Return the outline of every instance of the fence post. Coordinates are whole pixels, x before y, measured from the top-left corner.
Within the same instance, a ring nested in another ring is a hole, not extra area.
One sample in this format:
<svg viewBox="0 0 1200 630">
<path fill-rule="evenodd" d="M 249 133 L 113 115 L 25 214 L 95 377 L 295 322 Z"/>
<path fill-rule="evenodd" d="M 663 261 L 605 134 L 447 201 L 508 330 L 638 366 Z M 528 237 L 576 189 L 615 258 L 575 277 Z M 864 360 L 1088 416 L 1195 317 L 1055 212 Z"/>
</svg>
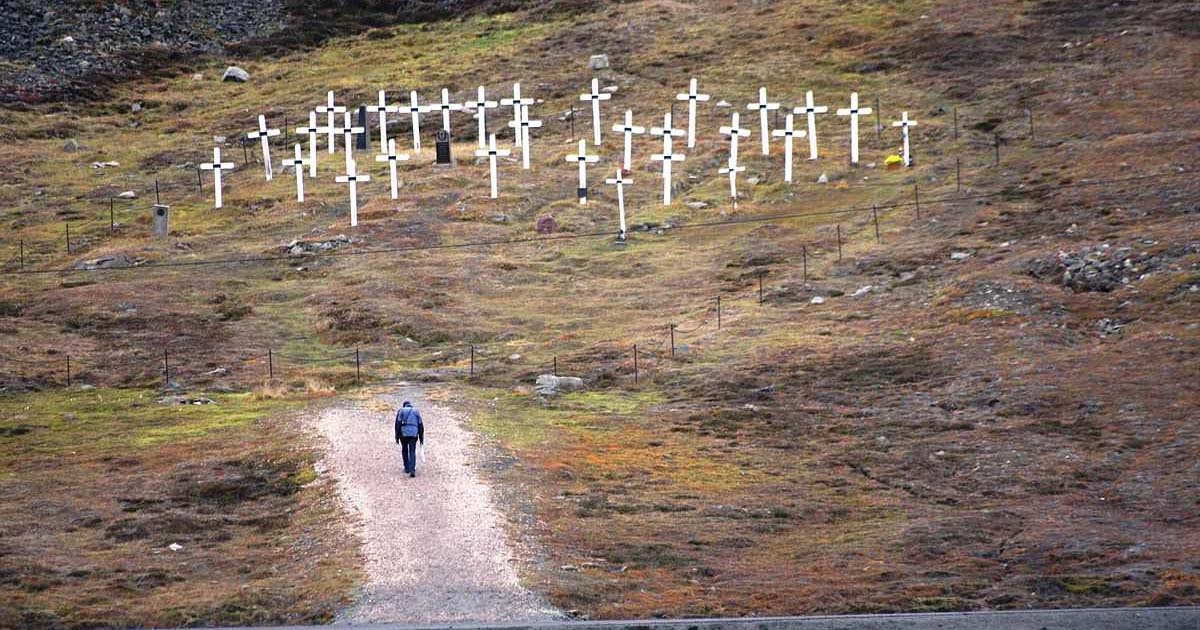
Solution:
<svg viewBox="0 0 1200 630">
<path fill-rule="evenodd" d="M 159 190 L 159 182 L 156 178 L 155 182 L 156 204 L 161 206 L 161 202 Z"/>
<path fill-rule="evenodd" d="M 71 252 L 70 242 L 69 221 L 64 221 L 66 238 L 66 250 L 69 255 Z"/>
<path fill-rule="evenodd" d="M 19 242 L 19 266 L 22 271 L 24 267 L 24 255 L 23 238 Z"/>
<path fill-rule="evenodd" d="M 841 235 L 840 224 L 837 224 L 836 227 L 837 249 L 838 253 L 838 262 L 842 262 L 842 240 Z"/>
<path fill-rule="evenodd" d="M 553 374 L 556 378 L 558 375 L 558 366 L 557 357 L 556 354 L 553 358 Z"/>
<path fill-rule="evenodd" d="M 474 345 L 470 345 L 470 362 L 469 375 L 473 378 L 475 371 L 475 349 Z"/>
<path fill-rule="evenodd" d="M 956 157 L 956 193 L 961 192 L 961 161 L 959 157 Z"/>
<path fill-rule="evenodd" d="M 1028 119 L 1029 135 L 1030 141 L 1032 144 L 1035 140 L 1034 127 L 1034 119 L 1033 115 L 1032 106 L 1026 110 Z"/>
<path fill-rule="evenodd" d="M 198 166 L 196 170 L 197 174 L 198 184 L 198 189 L 203 190 L 202 171 Z"/>
<path fill-rule="evenodd" d="M 70 354 L 65 355 L 66 363 L 66 386 L 69 388 L 71 384 L 71 375 Z"/>
<path fill-rule="evenodd" d="M 872 204 L 872 211 L 874 227 L 877 243 L 882 243 L 881 238 L 879 225 L 876 207 L 876 204 Z"/>
<path fill-rule="evenodd" d="M 638 349 L 637 344 L 633 344 L 634 366 L 634 382 L 637 383 L 639 378 L 639 372 Z"/>
<path fill-rule="evenodd" d="M 674 358 L 675 356 L 675 332 L 676 324 L 672 323 L 669 327 L 670 337 L 671 353 L 671 357 Z"/>
<path fill-rule="evenodd" d="M 957 107 L 953 107 L 953 137 L 956 141 L 959 137 L 958 124 L 958 120 Z"/>
<path fill-rule="evenodd" d="M 916 215 L 917 219 L 920 219 L 920 203 L 919 188 L 919 184 L 914 183 L 914 195 L 915 199 Z"/>
<path fill-rule="evenodd" d="M 164 389 L 168 388 L 170 383 L 169 378 L 170 373 L 169 368 L 168 350 L 164 348 L 163 353 L 163 361 L 164 383 Z"/>
<path fill-rule="evenodd" d="M 806 245 L 802 245 L 802 283 L 807 286 L 807 252 Z"/>
<path fill-rule="evenodd" d="M 997 167 L 1000 163 L 1000 137 L 999 133 L 994 133 L 994 141 L 995 159 L 994 163 Z"/>
<path fill-rule="evenodd" d="M 356 375 L 356 383 L 360 382 L 361 376 L 361 368 L 360 351 L 357 345 L 355 351 Z"/>
<path fill-rule="evenodd" d="M 576 141 L 575 115 L 574 101 L 570 105 L 570 120 L 572 141 Z"/>
<path fill-rule="evenodd" d="M 269 380 L 273 380 L 273 351 L 269 347 L 268 352 L 268 360 Z"/>
<path fill-rule="evenodd" d="M 115 217 L 114 202 L 112 197 L 110 197 L 110 232 L 115 232 Z"/>
<path fill-rule="evenodd" d="M 722 312 L 721 296 L 716 296 L 716 304 L 717 322 L 718 330 L 722 329 Z"/>
<path fill-rule="evenodd" d="M 244 164 L 249 164 L 248 150 L 246 144 L 244 136 L 243 138 L 239 138 L 244 155 Z"/>
</svg>

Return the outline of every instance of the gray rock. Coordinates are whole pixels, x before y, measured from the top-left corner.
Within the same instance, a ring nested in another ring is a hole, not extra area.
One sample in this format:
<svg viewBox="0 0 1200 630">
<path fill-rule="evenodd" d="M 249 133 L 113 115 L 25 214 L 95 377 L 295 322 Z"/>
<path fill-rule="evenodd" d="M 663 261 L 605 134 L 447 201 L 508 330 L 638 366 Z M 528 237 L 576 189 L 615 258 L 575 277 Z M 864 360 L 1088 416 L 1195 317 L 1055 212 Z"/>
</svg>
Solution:
<svg viewBox="0 0 1200 630">
<path fill-rule="evenodd" d="M 126 199 L 133 199 L 137 198 L 136 192 L 132 191 L 125 191 L 117 195 L 117 198 Z"/>
<path fill-rule="evenodd" d="M 69 139 L 63 146 L 63 151 L 69 153 L 74 153 L 78 151 L 80 147 L 78 141 L 74 139 Z"/>
<path fill-rule="evenodd" d="M 131 113 L 137 113 L 143 109 L 143 105 L 141 101 L 138 101 L 131 104 Z"/>
<path fill-rule="evenodd" d="M 85 270 L 104 269 L 118 267 L 126 267 L 135 265 L 136 261 L 128 256 L 118 254 L 114 255 L 104 256 L 94 259 L 77 262 L 74 266 L 75 269 Z"/>
<path fill-rule="evenodd" d="M 583 390 L 585 387 L 583 380 L 577 377 L 561 376 L 557 376 L 550 374 L 544 374 L 537 377 L 535 391 L 542 396 L 555 396 L 563 393 Z"/>
<path fill-rule="evenodd" d="M 722 108 L 728 108 L 732 107 L 731 103 L 725 100 L 719 100 L 715 105 L 715 107 Z"/>
<path fill-rule="evenodd" d="M 249 81 L 250 77 L 250 74 L 242 68 L 235 66 L 231 66 L 226 68 L 222 76 L 222 81 L 229 81 L 243 83 Z"/>
<path fill-rule="evenodd" d="M 616 93 L 620 88 L 616 85 L 609 85 L 602 88 L 601 92 L 612 93 Z"/>
<path fill-rule="evenodd" d="M 696 210 L 704 209 L 709 207 L 709 203 L 702 201 L 690 201 L 685 203 L 685 206 L 691 209 Z"/>
<path fill-rule="evenodd" d="M 597 55 L 593 55 L 589 58 L 588 67 L 592 70 L 601 70 L 610 68 L 610 62 L 607 54 L 599 54 Z"/>
<path fill-rule="evenodd" d="M 816 183 L 823 184 L 828 184 L 830 180 L 826 173 L 822 173 L 818 178 Z"/>
</svg>

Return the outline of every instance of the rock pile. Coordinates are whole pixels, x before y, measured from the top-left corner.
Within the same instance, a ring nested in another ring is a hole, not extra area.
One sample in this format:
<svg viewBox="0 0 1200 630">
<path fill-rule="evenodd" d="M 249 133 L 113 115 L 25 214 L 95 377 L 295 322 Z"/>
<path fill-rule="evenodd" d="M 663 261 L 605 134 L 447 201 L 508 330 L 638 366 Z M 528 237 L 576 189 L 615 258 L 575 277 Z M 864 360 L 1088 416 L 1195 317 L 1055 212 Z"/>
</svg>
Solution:
<svg viewBox="0 0 1200 630">
<path fill-rule="evenodd" d="M 161 3 L 73 2 L 37 0 L 10 0 L 4 3 L 5 28 L 0 30 L 0 62 L 0 89 L 0 101 L 36 100 L 62 94 L 93 94 L 92 79 L 101 76 L 114 78 L 144 74 L 148 60 L 180 53 L 222 53 L 227 45 L 269 35 L 283 29 L 287 20 L 285 0 L 235 0 Z"/>
<path fill-rule="evenodd" d="M 1132 247 L 1113 247 L 1106 243 L 1076 251 L 1066 252 L 1061 251 L 1053 258 L 1031 260 L 1026 267 L 1026 273 L 1041 280 L 1063 285 L 1077 292 L 1110 292 L 1168 266 L 1169 262 L 1183 255 L 1200 251 L 1200 242 L 1170 249 L 1156 254 L 1135 251 Z"/>
<path fill-rule="evenodd" d="M 294 240 L 280 247 L 290 256 L 304 256 L 316 253 L 333 250 L 352 242 L 350 238 L 345 235 L 337 235 L 331 239 L 323 241 L 306 241 Z"/>
<path fill-rule="evenodd" d="M 542 374 L 536 378 L 535 390 L 538 395 L 543 396 L 555 396 L 560 394 L 584 389 L 585 385 L 582 379 L 577 377 L 557 376 L 550 374 Z"/>
</svg>

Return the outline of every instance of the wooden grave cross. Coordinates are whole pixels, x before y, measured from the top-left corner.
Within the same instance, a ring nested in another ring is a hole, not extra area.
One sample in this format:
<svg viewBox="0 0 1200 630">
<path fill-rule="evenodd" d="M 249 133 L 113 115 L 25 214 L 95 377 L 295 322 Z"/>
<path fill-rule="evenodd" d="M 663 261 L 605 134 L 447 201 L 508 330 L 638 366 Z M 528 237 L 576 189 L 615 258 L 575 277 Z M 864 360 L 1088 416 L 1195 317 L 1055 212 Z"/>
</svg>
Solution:
<svg viewBox="0 0 1200 630">
<path fill-rule="evenodd" d="M 663 205 L 670 205 L 672 188 L 672 162 L 679 161 L 685 161 L 687 155 L 673 153 L 672 146 L 672 136 L 683 136 L 685 132 L 671 127 L 672 119 L 671 114 L 664 114 L 664 127 L 652 127 L 650 131 L 651 135 L 661 135 L 663 139 L 663 154 L 653 154 L 650 159 L 663 162 Z"/>
<path fill-rule="evenodd" d="M 633 183 L 633 181 L 624 179 L 622 169 L 618 168 L 614 178 L 609 178 L 605 180 L 605 184 L 615 185 L 617 189 L 617 194 L 619 214 L 619 221 L 620 231 L 618 237 L 620 241 L 626 241 L 626 223 L 624 197 L 624 185 Z"/>
<path fill-rule="evenodd" d="M 531 140 L 530 131 L 530 127 L 541 127 L 543 123 L 539 120 L 529 120 L 529 105 L 521 105 L 518 120 L 509 123 L 509 127 L 515 127 L 517 135 L 521 140 L 518 144 L 522 149 L 522 167 L 526 170 L 530 169 Z"/>
<path fill-rule="evenodd" d="M 294 168 L 295 172 L 297 191 L 297 201 L 303 203 L 304 201 L 304 172 L 303 167 L 310 162 L 302 157 L 302 149 L 300 143 L 295 143 L 294 148 L 295 158 L 283 162 L 285 167 L 290 166 Z"/>
<path fill-rule="evenodd" d="M 577 162 L 579 170 L 579 182 L 577 194 L 580 204 L 583 205 L 587 203 L 587 164 L 599 162 L 600 157 L 595 155 L 587 155 L 586 150 L 586 140 L 580 138 L 577 153 L 566 156 L 566 161 L 571 162 Z"/>
<path fill-rule="evenodd" d="M 409 154 L 397 154 L 395 139 L 389 139 L 386 153 L 378 155 L 374 158 L 378 162 L 387 162 L 390 174 L 391 198 L 398 199 L 398 182 L 397 171 L 398 161 L 406 161 L 410 159 Z"/>
<path fill-rule="evenodd" d="M 350 161 L 347 165 L 347 174 L 335 178 L 336 183 L 345 183 L 349 185 L 350 197 L 350 206 L 351 226 L 357 226 L 357 213 L 358 209 L 357 196 L 357 183 L 370 181 L 371 177 L 367 174 L 356 174 L 356 162 Z"/>
<path fill-rule="evenodd" d="M 213 171 L 214 179 L 215 201 L 214 207 L 218 209 L 223 208 L 222 195 L 222 171 L 228 170 L 232 171 L 235 166 L 233 162 L 221 162 L 221 152 L 219 147 L 214 147 L 213 156 L 213 161 L 210 163 L 203 163 L 198 166 L 203 170 L 209 170 Z"/>
<path fill-rule="evenodd" d="M 523 131 L 519 124 L 521 117 L 521 108 L 534 105 L 535 99 L 521 97 L 520 83 L 518 82 L 513 84 L 513 94 L 512 98 L 504 98 L 499 102 L 503 106 L 511 106 L 513 109 L 513 120 L 507 125 L 514 128 L 514 146 L 522 146 L 523 140 Z"/>
<path fill-rule="evenodd" d="M 760 117 L 761 141 L 763 155 L 769 155 L 769 145 L 768 112 L 780 109 L 780 103 L 767 101 L 767 91 L 765 87 L 760 87 L 759 92 L 759 101 L 748 104 L 747 108 L 751 110 L 758 110 Z"/>
<path fill-rule="evenodd" d="M 593 78 L 591 82 L 591 93 L 580 94 L 580 101 L 591 101 L 594 142 L 595 146 L 601 146 L 600 101 L 611 99 L 611 94 L 599 91 L 598 78 Z"/>
<path fill-rule="evenodd" d="M 267 181 L 271 181 L 273 177 L 269 140 L 270 137 L 278 136 L 280 133 L 280 129 L 268 129 L 265 119 L 265 116 L 260 114 L 258 118 L 259 129 L 247 134 L 247 139 L 253 140 L 257 139 L 261 140 L 261 146 L 263 154 L 263 159 L 265 171 L 265 177 Z"/>
<path fill-rule="evenodd" d="M 816 114 L 828 113 L 828 106 L 816 106 L 814 103 L 813 92 L 810 90 L 806 92 L 805 101 L 806 103 L 804 107 L 797 107 L 793 109 L 793 113 L 798 114 L 805 114 L 807 118 L 807 135 L 809 140 L 810 160 L 818 160 L 818 153 L 816 127 Z"/>
<path fill-rule="evenodd" d="M 910 148 L 910 144 L 909 127 L 918 125 L 917 120 L 910 120 L 906 111 L 904 111 L 900 121 L 896 121 L 892 123 L 892 127 L 900 127 L 902 132 L 903 142 L 903 162 L 905 167 L 912 167 L 912 162 Z"/>
<path fill-rule="evenodd" d="M 347 111 L 345 107 L 335 105 L 333 90 L 327 92 L 327 103 L 316 108 L 316 113 L 323 113 L 327 114 L 327 122 L 326 126 L 322 128 L 328 135 L 327 140 L 327 149 L 328 153 L 332 154 L 336 152 L 335 143 L 335 120 L 334 115 L 338 113 L 344 113 Z"/>
<path fill-rule="evenodd" d="M 389 147 L 387 133 L 387 120 L 386 115 L 389 113 L 397 113 L 400 111 L 399 106 L 386 104 L 386 90 L 378 90 L 378 105 L 367 106 L 367 112 L 378 113 L 381 151 Z"/>
<path fill-rule="evenodd" d="M 859 115 L 870 115 L 873 110 L 868 107 L 859 108 L 858 103 L 858 96 L 857 92 L 852 92 L 850 98 L 850 107 L 836 110 L 836 114 L 840 116 L 848 116 L 850 120 L 850 129 L 851 147 L 850 163 L 856 166 L 859 162 Z"/>
<path fill-rule="evenodd" d="M 308 134 L 309 158 L 307 162 L 309 169 L 309 176 L 313 178 L 317 177 L 317 152 L 316 150 L 318 134 L 322 132 L 323 128 L 317 126 L 316 121 L 317 112 L 310 110 L 308 126 L 294 129 L 298 135 Z"/>
<path fill-rule="evenodd" d="M 632 111 L 628 109 L 625 112 L 625 117 L 624 124 L 616 124 L 611 128 L 615 132 L 619 132 L 624 134 L 624 143 L 623 168 L 627 171 L 631 169 L 632 142 L 632 135 L 645 133 L 645 128 L 641 126 L 636 126 L 632 124 Z"/>
<path fill-rule="evenodd" d="M 449 98 L 448 89 L 443 88 L 441 92 L 442 98 L 441 103 L 436 103 L 431 106 L 432 109 L 436 109 L 441 111 L 443 124 L 443 129 L 449 133 L 451 131 L 450 122 L 450 111 L 461 111 L 463 108 L 462 104 L 456 103 L 450 103 Z"/>
<path fill-rule="evenodd" d="M 495 134 L 491 134 L 489 138 L 489 148 L 476 150 L 475 155 L 481 157 L 487 157 L 489 161 L 490 181 L 490 196 L 494 199 L 498 197 L 498 181 L 497 158 L 510 156 L 512 152 L 504 148 L 503 150 L 497 149 Z"/>
<path fill-rule="evenodd" d="M 691 78 L 689 86 L 689 91 L 686 93 L 680 93 L 676 95 L 676 100 L 688 102 L 687 148 L 693 148 L 695 145 L 695 135 L 697 108 L 697 102 L 701 101 L 705 102 L 710 100 L 711 96 L 707 94 L 702 94 L 698 93 L 698 82 L 696 78 Z"/>
<path fill-rule="evenodd" d="M 486 99 L 485 92 L 485 86 L 478 86 L 477 100 L 464 103 L 465 107 L 475 110 L 476 112 L 475 116 L 478 121 L 478 141 L 480 149 L 484 149 L 487 147 L 488 137 L 486 121 L 486 110 L 499 107 L 498 101 L 490 101 Z"/>
<path fill-rule="evenodd" d="M 785 153 L 785 174 L 784 181 L 790 184 L 793 180 L 793 140 L 797 137 L 804 137 L 807 135 L 805 130 L 796 130 L 794 127 L 794 114 L 788 113 L 785 119 L 785 126 L 781 129 L 773 130 L 772 135 L 776 137 L 780 137 L 784 138 Z"/>
</svg>

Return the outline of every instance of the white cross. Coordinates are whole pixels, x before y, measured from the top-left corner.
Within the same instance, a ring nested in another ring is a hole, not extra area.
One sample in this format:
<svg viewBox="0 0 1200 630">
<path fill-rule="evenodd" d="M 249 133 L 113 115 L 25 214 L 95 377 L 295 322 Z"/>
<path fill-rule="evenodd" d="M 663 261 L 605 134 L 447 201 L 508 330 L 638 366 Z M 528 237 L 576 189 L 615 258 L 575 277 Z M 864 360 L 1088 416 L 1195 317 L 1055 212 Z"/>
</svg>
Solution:
<svg viewBox="0 0 1200 630">
<path fill-rule="evenodd" d="M 745 166 L 737 166 L 736 157 L 731 155 L 728 162 L 728 166 L 719 169 L 719 174 L 728 174 L 730 182 L 730 192 L 734 208 L 737 208 L 738 202 L 738 198 L 736 184 L 736 173 L 745 171 Z"/>
<path fill-rule="evenodd" d="M 580 139 L 579 141 L 577 154 L 571 154 L 566 157 L 566 161 L 571 162 L 578 162 L 579 168 L 579 181 L 578 194 L 581 206 L 587 203 L 587 186 L 586 165 L 589 163 L 595 163 L 599 161 L 599 156 L 591 155 L 587 155 L 586 150 L 586 140 Z"/>
<path fill-rule="evenodd" d="M 476 150 L 475 155 L 481 157 L 488 157 L 489 161 L 491 198 L 498 198 L 497 157 L 506 157 L 512 154 L 508 149 L 498 150 L 496 146 L 496 138 L 495 134 L 491 134 L 489 140 L 490 144 L 489 148 Z"/>
<path fill-rule="evenodd" d="M 850 99 L 850 108 L 844 108 L 836 110 L 836 114 L 840 116 L 849 116 L 850 120 L 851 144 L 851 164 L 858 164 L 859 160 L 858 133 L 858 119 L 859 115 L 870 115 L 873 111 L 870 107 L 858 108 L 858 93 L 852 92 Z"/>
<path fill-rule="evenodd" d="M 689 91 L 686 93 L 680 93 L 675 96 L 677 100 L 688 102 L 688 110 L 687 147 L 691 148 L 695 146 L 695 134 L 697 107 L 697 101 L 708 101 L 711 95 L 698 93 L 698 83 L 696 78 L 691 78 L 689 86 Z"/>
<path fill-rule="evenodd" d="M 378 90 L 378 105 L 368 106 L 367 111 L 374 113 L 378 113 L 379 120 L 380 142 L 381 149 L 388 146 L 386 113 L 398 113 L 400 108 L 396 105 L 386 105 L 386 90 Z"/>
<path fill-rule="evenodd" d="M 626 171 L 631 169 L 632 139 L 632 134 L 641 134 L 645 133 L 645 128 L 640 126 L 636 126 L 632 124 L 632 110 L 626 110 L 624 125 L 618 124 L 613 125 L 612 130 L 616 132 L 620 132 L 624 134 L 624 146 L 623 167 Z"/>
<path fill-rule="evenodd" d="M 542 120 L 529 120 L 529 109 L 528 105 L 521 105 L 517 120 L 509 123 L 509 126 L 515 128 L 517 137 L 521 140 L 518 145 L 522 147 L 522 165 L 525 170 L 530 169 L 531 139 L 529 129 L 532 127 L 542 127 Z"/>
<path fill-rule="evenodd" d="M 295 171 L 297 190 L 297 201 L 304 203 L 303 166 L 309 163 L 309 160 L 303 159 L 301 145 L 298 143 L 294 145 L 295 154 L 295 158 L 290 160 L 283 161 L 284 167 L 289 166 L 293 167 Z"/>
<path fill-rule="evenodd" d="M 600 146 L 601 142 L 600 101 L 611 99 L 611 94 L 600 92 L 597 78 L 593 78 L 591 82 L 591 92 L 579 95 L 581 101 L 591 101 L 594 142 L 595 146 Z"/>
<path fill-rule="evenodd" d="M 464 103 L 465 107 L 476 110 L 476 117 L 478 121 L 478 139 L 479 147 L 482 149 L 487 147 L 487 129 L 485 116 L 487 109 L 496 108 L 499 106 L 499 102 L 486 100 L 485 93 L 485 86 L 478 86 L 477 100 Z"/>
<path fill-rule="evenodd" d="M 268 129 L 264 115 L 259 115 L 258 120 L 259 126 L 258 130 L 247 134 L 247 139 L 260 139 L 263 156 L 266 180 L 269 181 L 273 178 L 269 140 L 270 137 L 278 136 L 280 133 L 280 129 Z"/>
<path fill-rule="evenodd" d="M 364 174 L 356 174 L 356 163 L 352 161 L 347 164 L 347 174 L 342 176 L 337 176 L 334 180 L 338 183 L 345 183 L 349 184 L 351 208 L 351 226 L 357 226 L 357 212 L 358 208 L 357 199 L 357 183 L 371 180 L 370 175 Z"/>
<path fill-rule="evenodd" d="M 389 139 L 386 154 L 377 155 L 375 159 L 378 162 L 387 162 L 389 166 L 391 190 L 391 199 L 398 199 L 398 186 L 397 171 L 398 161 L 406 161 L 410 159 L 409 154 L 399 154 L 396 152 L 395 139 Z"/>
<path fill-rule="evenodd" d="M 810 155 L 809 160 L 818 160 L 816 125 L 815 115 L 828 112 L 828 106 L 814 106 L 813 92 L 810 90 L 806 92 L 805 99 L 806 103 L 805 107 L 797 107 L 793 109 L 793 113 L 798 114 L 806 114 L 807 118 L 807 133 L 809 140 Z"/>
<path fill-rule="evenodd" d="M 772 135 L 776 137 L 783 137 L 785 145 L 785 182 L 791 183 L 793 179 L 792 175 L 793 171 L 793 139 L 796 137 L 804 137 L 808 134 L 803 130 L 798 131 L 794 129 L 794 115 L 790 113 L 786 115 L 784 128 L 773 130 Z"/>
<path fill-rule="evenodd" d="M 758 110 L 760 115 L 761 141 L 763 155 L 769 155 L 768 110 L 777 110 L 781 107 L 779 103 L 767 102 L 767 91 L 765 87 L 760 87 L 759 94 L 759 101 L 748 104 L 747 108 L 751 110 Z"/>
<path fill-rule="evenodd" d="M 351 125 L 351 114 L 347 111 L 344 115 L 344 126 L 335 130 L 339 133 L 343 134 L 344 139 L 346 164 L 348 173 L 350 169 L 350 165 L 354 162 L 352 152 L 354 134 L 365 133 L 364 127 L 356 127 Z"/>
<path fill-rule="evenodd" d="M 521 108 L 535 104 L 534 99 L 526 98 L 521 97 L 520 83 L 513 83 L 513 97 L 501 99 L 500 104 L 503 106 L 511 106 L 513 109 L 513 121 L 508 125 L 514 128 L 514 142 L 515 146 L 521 146 L 523 141 L 522 136 L 522 130 L 518 125 L 521 118 Z"/>
<path fill-rule="evenodd" d="M 214 207 L 218 209 L 223 207 L 222 198 L 222 171 L 227 170 L 233 170 L 235 165 L 231 162 L 221 162 L 221 152 L 219 147 L 214 147 L 213 160 L 211 163 L 202 163 L 199 167 L 203 170 L 212 170 L 214 175 L 215 205 Z"/>
<path fill-rule="evenodd" d="M 299 127 L 295 129 L 296 133 L 300 135 L 307 134 L 309 138 L 309 157 L 308 161 L 309 169 L 309 176 L 315 178 L 317 175 L 317 161 L 316 154 L 317 136 L 323 129 L 316 124 L 316 111 L 309 111 L 309 123 L 307 127 Z"/>
<path fill-rule="evenodd" d="M 443 129 L 449 133 L 451 129 L 450 124 L 450 111 L 462 111 L 462 104 L 454 103 L 449 102 L 448 89 L 444 88 L 441 90 L 442 98 L 441 103 L 435 104 L 431 107 L 441 110 L 443 123 Z"/>
<path fill-rule="evenodd" d="M 731 126 L 723 126 L 718 129 L 720 134 L 729 136 L 730 142 L 730 158 L 736 163 L 738 156 L 739 137 L 748 137 L 750 134 L 750 130 L 745 128 L 741 128 L 739 124 L 740 116 L 738 112 L 733 112 L 731 118 Z"/>
<path fill-rule="evenodd" d="M 328 91 L 327 96 L 327 104 L 317 107 L 315 111 L 318 113 L 327 113 L 327 125 L 321 129 L 328 133 L 327 144 L 328 153 L 332 154 L 336 152 L 334 137 L 336 127 L 335 126 L 334 115 L 337 113 L 344 113 L 348 110 L 342 106 L 335 106 L 334 101 L 334 91 Z"/>
<path fill-rule="evenodd" d="M 623 179 L 622 170 L 617 168 L 615 178 L 609 178 L 605 180 L 605 184 L 615 185 L 617 188 L 617 193 L 619 213 L 620 230 L 618 239 L 622 241 L 626 240 L 626 223 L 625 216 L 624 195 L 623 193 L 624 185 L 633 183 L 633 181 Z"/>
<path fill-rule="evenodd" d="M 419 119 L 420 113 L 426 113 L 430 111 L 429 107 L 418 105 L 418 96 L 416 91 L 410 91 L 410 98 L 411 105 L 406 110 L 411 114 L 412 120 L 413 147 L 415 152 L 419 153 L 421 149 Z"/>
<path fill-rule="evenodd" d="M 671 128 L 671 114 L 667 112 L 664 116 L 664 127 L 652 127 L 650 133 L 654 135 L 662 135 L 664 144 L 663 153 L 651 155 L 651 160 L 663 162 L 663 180 L 664 186 L 663 193 L 664 205 L 671 205 L 671 165 L 673 161 L 685 161 L 686 155 L 672 153 L 672 136 L 683 136 L 684 131 Z"/>
<path fill-rule="evenodd" d="M 912 167 L 910 147 L 909 126 L 918 126 L 918 122 L 914 120 L 909 120 L 907 112 L 903 111 L 901 120 L 893 122 L 892 126 L 901 128 L 903 139 L 903 162 L 906 167 Z"/>
</svg>

